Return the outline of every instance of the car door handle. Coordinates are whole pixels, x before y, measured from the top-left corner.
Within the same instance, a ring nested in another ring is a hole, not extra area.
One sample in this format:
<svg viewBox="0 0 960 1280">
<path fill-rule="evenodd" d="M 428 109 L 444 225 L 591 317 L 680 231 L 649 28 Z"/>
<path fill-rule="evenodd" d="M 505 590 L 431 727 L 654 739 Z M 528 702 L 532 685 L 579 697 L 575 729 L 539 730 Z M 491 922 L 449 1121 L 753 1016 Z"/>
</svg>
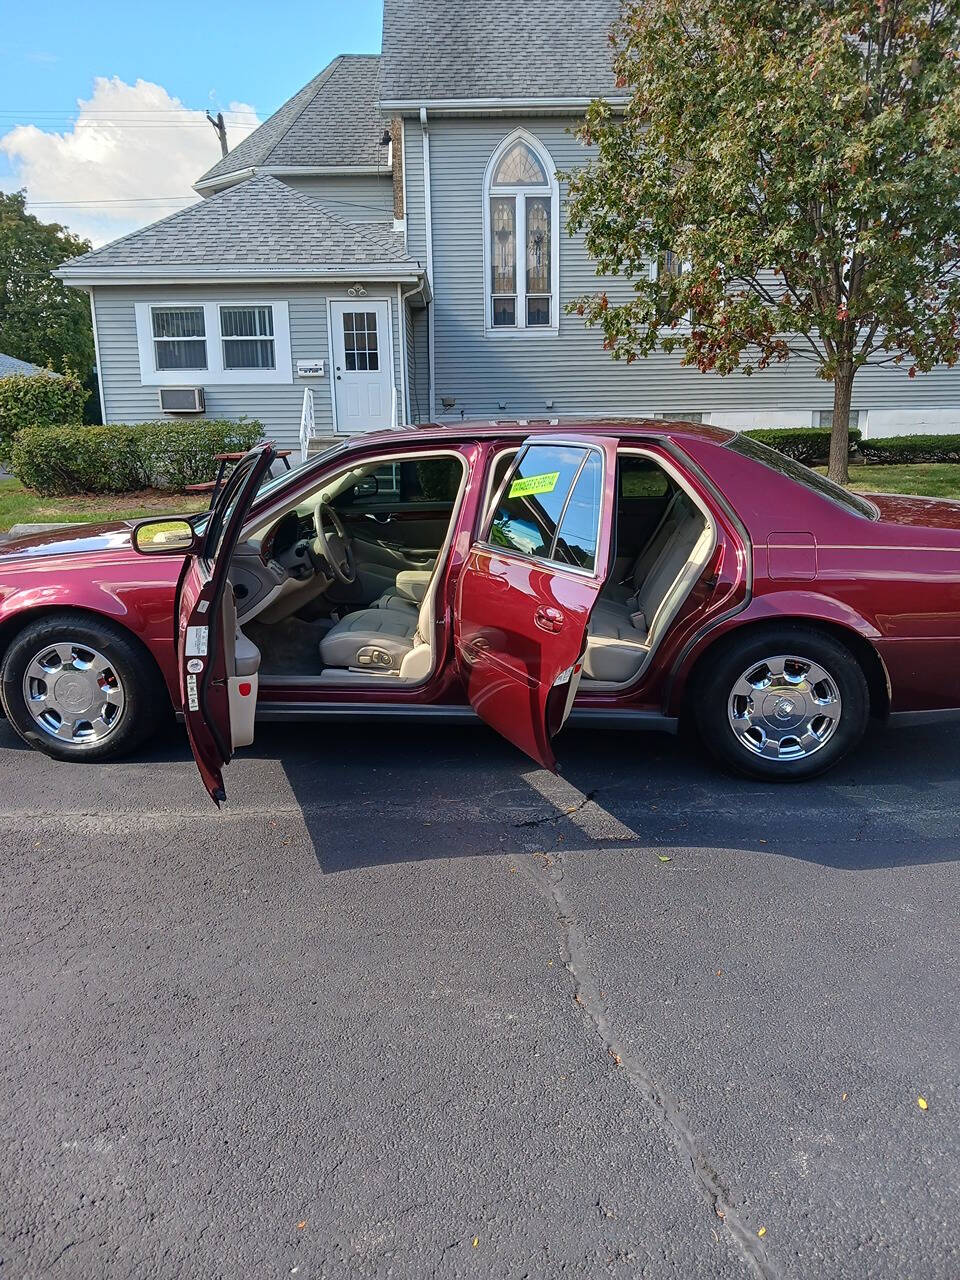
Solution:
<svg viewBox="0 0 960 1280">
<path fill-rule="evenodd" d="M 379 524 L 387 524 L 392 522 L 394 517 L 392 513 L 378 513 L 367 511 L 365 517 Z"/>
<path fill-rule="evenodd" d="M 566 617 L 560 609 L 550 606 L 541 606 L 536 609 L 534 616 L 535 623 L 540 629 L 552 633 L 557 633 L 561 631 Z"/>
</svg>

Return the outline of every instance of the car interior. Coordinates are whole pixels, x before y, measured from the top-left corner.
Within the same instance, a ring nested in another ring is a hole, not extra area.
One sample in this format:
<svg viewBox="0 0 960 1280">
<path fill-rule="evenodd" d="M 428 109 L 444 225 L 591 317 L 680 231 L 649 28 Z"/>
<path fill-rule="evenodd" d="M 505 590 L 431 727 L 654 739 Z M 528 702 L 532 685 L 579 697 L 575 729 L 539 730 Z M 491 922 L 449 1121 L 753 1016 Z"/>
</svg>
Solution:
<svg viewBox="0 0 960 1280">
<path fill-rule="evenodd" d="M 229 575 L 233 590 L 227 625 L 236 628 L 235 676 L 269 677 L 273 682 L 292 681 L 355 685 L 423 682 L 433 671 L 436 595 L 466 484 L 466 461 L 455 451 L 363 462 L 343 470 L 308 499 L 252 531 L 235 551 Z M 623 449 L 619 455 L 615 562 L 590 620 L 581 687 L 616 688 L 634 683 L 705 566 L 715 545 L 715 527 L 706 510 L 652 454 Z M 497 453 L 487 488 L 487 511 L 496 500 L 518 451 L 511 447 Z"/>
</svg>

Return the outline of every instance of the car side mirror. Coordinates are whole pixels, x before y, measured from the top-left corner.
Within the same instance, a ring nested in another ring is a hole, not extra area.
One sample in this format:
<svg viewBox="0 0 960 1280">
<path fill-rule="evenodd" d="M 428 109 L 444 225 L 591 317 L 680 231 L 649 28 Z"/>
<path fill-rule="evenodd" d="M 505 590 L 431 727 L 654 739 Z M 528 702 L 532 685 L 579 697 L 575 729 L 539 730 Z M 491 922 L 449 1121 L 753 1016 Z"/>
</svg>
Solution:
<svg viewBox="0 0 960 1280">
<path fill-rule="evenodd" d="M 131 537 L 133 548 L 142 555 L 180 555 L 193 549 L 196 538 L 193 528 L 187 520 L 174 518 L 142 522 L 134 527 Z"/>
<path fill-rule="evenodd" d="M 379 491 L 379 483 L 375 474 L 362 479 L 356 483 L 353 490 L 355 498 L 366 498 L 376 496 Z"/>
</svg>

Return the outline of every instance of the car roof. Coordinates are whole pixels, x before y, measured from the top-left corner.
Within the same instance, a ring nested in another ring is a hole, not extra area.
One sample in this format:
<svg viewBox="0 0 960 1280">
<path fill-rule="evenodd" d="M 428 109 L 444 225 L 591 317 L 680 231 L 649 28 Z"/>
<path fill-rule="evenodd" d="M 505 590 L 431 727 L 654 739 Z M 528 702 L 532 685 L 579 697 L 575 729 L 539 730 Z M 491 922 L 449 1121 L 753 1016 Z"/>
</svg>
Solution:
<svg viewBox="0 0 960 1280">
<path fill-rule="evenodd" d="M 450 423 L 431 422 L 394 428 L 353 437 L 353 443 L 367 445 L 400 444 L 414 436 L 417 442 L 457 443 L 465 439 L 495 439 L 514 438 L 520 440 L 539 434 L 557 436 L 588 435 L 666 439 L 692 439 L 722 445 L 734 438 L 737 433 L 718 427 L 686 421 L 627 417 L 596 419 L 481 419 Z"/>
</svg>

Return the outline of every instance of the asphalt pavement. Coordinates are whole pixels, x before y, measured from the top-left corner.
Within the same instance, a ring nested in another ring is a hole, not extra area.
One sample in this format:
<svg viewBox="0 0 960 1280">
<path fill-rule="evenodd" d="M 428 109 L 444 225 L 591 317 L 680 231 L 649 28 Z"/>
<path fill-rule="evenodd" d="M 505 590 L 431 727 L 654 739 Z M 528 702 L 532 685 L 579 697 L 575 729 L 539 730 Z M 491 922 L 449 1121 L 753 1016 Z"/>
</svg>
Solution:
<svg viewBox="0 0 960 1280">
<path fill-rule="evenodd" d="M 782 788 L 723 777 L 689 745 L 660 735 L 569 732 L 561 739 L 562 778 L 537 770 L 487 730 L 390 726 L 266 726 L 227 772 L 228 806 L 210 805 L 178 733 L 132 762 L 69 767 L 28 752 L 0 722 L 0 1278 L 191 1280 L 288 1277 L 646 1277 L 923 1278 L 960 1276 L 960 730 L 875 731 L 857 755 L 818 782 Z"/>
</svg>

